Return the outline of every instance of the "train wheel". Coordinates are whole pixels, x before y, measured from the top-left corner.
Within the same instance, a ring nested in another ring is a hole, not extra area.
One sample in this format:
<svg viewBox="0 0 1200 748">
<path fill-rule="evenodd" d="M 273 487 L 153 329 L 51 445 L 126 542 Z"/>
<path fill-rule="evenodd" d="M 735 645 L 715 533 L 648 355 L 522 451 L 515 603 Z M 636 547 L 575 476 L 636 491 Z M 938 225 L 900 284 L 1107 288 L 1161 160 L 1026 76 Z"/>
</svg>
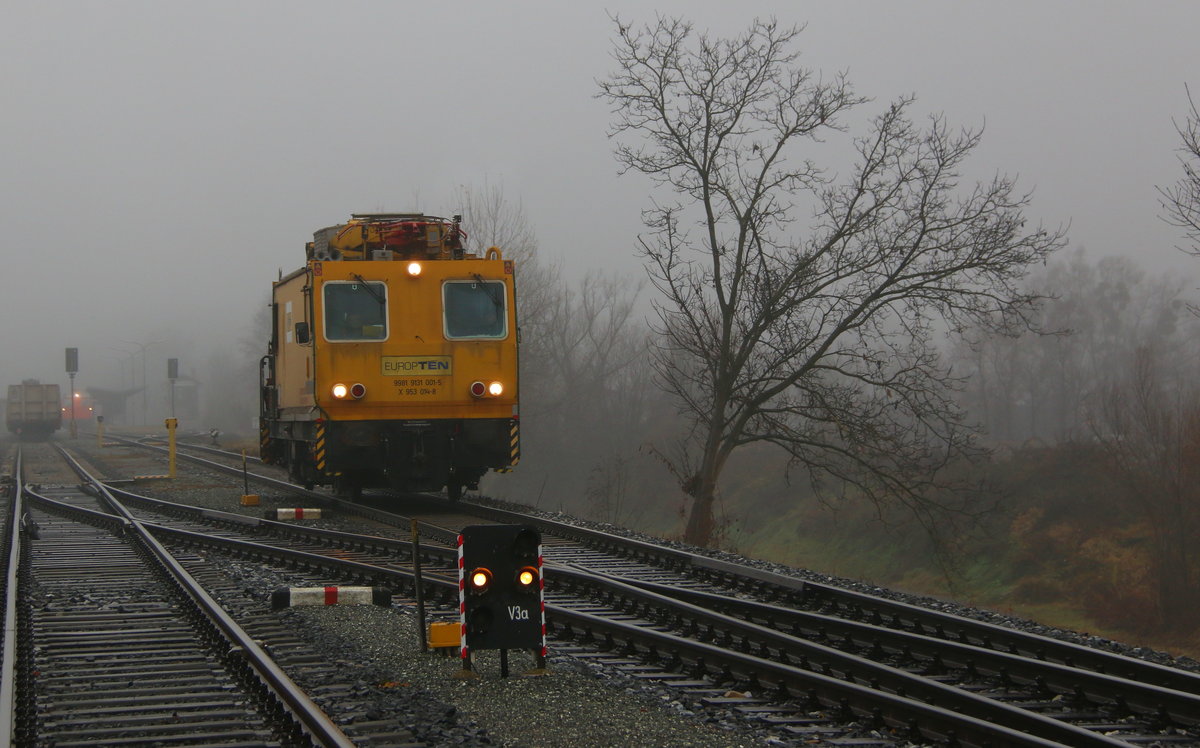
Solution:
<svg viewBox="0 0 1200 748">
<path fill-rule="evenodd" d="M 334 480 L 334 492 L 337 497 L 353 502 L 360 502 L 362 495 L 362 484 L 351 478 L 339 477 Z"/>
<path fill-rule="evenodd" d="M 289 441 L 287 444 L 287 463 L 288 481 L 295 484 L 302 484 L 304 480 L 303 471 L 300 462 L 300 452 L 295 441 Z"/>
</svg>

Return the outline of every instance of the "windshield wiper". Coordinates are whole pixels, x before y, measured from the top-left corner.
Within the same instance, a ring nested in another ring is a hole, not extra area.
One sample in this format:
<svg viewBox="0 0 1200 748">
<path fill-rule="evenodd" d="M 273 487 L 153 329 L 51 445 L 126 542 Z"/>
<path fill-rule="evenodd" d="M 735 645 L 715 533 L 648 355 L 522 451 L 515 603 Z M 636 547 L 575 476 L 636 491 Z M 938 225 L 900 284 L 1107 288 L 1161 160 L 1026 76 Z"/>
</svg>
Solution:
<svg viewBox="0 0 1200 748">
<path fill-rule="evenodd" d="M 356 273 L 351 276 L 359 281 L 363 287 L 377 302 L 382 307 L 385 303 L 385 299 L 381 294 L 371 287 L 371 285 L 359 274 Z"/>
<path fill-rule="evenodd" d="M 503 308 L 503 303 L 499 289 L 496 289 L 493 284 L 484 280 L 480 274 L 474 272 L 473 277 L 477 283 L 489 296 L 495 307 L 499 310 Z"/>
</svg>

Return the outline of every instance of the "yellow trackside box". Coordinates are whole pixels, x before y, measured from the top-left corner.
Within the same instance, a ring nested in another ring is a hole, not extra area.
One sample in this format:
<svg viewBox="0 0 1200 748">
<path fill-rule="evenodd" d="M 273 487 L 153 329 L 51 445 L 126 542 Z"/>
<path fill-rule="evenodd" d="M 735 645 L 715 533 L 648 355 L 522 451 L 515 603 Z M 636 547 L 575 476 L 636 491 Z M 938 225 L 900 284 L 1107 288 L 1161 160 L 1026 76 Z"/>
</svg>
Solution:
<svg viewBox="0 0 1200 748">
<path fill-rule="evenodd" d="M 464 252 L 458 222 L 416 214 L 356 214 L 349 223 L 320 230 L 308 246 L 308 264 L 273 284 L 273 336 L 262 364 L 261 435 L 263 460 L 286 466 L 293 481 L 307 485 L 326 483 L 353 494 L 365 487 L 385 486 L 401 490 L 434 491 L 445 488 L 452 498 L 475 486 L 486 470 L 509 471 L 519 459 L 519 422 L 517 324 L 514 265 L 493 248 L 480 256 Z"/>
<path fill-rule="evenodd" d="M 456 622 L 431 622 L 428 626 L 428 645 L 429 649 L 456 648 L 460 646 L 461 623 Z"/>
</svg>

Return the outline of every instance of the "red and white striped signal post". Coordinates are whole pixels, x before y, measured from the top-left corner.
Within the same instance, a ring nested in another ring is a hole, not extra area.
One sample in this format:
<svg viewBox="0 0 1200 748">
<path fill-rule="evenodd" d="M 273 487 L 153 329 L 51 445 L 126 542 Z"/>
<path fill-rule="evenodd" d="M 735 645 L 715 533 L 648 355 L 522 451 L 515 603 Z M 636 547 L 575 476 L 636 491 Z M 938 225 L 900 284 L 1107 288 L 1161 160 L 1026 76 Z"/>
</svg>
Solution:
<svg viewBox="0 0 1200 748">
<path fill-rule="evenodd" d="M 508 676 L 507 650 L 512 649 L 530 649 L 536 658 L 536 672 L 544 672 L 546 655 L 543 568 L 540 533 L 534 527 L 522 525 L 477 525 L 464 527 L 458 538 L 460 605 L 460 651 L 464 671 L 472 670 L 471 653 L 477 649 L 499 649 L 501 656 L 501 677 Z"/>
</svg>

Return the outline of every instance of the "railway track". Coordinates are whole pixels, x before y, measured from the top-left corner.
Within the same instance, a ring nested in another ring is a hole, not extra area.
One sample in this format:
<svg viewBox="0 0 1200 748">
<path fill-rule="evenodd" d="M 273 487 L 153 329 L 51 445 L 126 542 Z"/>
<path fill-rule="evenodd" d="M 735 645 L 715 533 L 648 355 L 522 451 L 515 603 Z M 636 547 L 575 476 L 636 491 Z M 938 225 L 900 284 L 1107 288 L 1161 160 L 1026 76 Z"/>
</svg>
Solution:
<svg viewBox="0 0 1200 748">
<path fill-rule="evenodd" d="M 302 657 L 271 658 L 264 646 L 287 652 L 287 632 L 270 632 L 255 623 L 254 612 L 221 607 L 214 597 L 230 597 L 218 581 L 222 575 L 203 559 L 169 552 L 144 523 L 93 481 L 91 492 L 70 484 L 24 486 L 17 467 L 7 522 L 9 542 L 18 548 L 17 584 L 6 583 L 6 594 L 15 586 L 21 592 L 6 618 L 5 681 L 14 685 L 7 739 L 22 745 L 144 744 L 163 745 L 299 745 L 350 746 L 355 744 L 285 671 L 285 667 L 313 682 L 330 676 L 329 667 Z M 412 736 L 391 726 L 386 734 L 389 744 L 409 743 Z M 356 739 L 379 740 L 384 733 L 357 725 Z M 75 464 L 85 482 L 94 480 Z"/>
<path fill-rule="evenodd" d="M 838 720 L 857 719 L 910 739 L 983 744 L 1079 745 L 1200 744 L 1195 722 L 1200 718 L 1200 679 L 1189 673 L 893 601 L 769 574 L 685 552 L 489 508 L 447 505 L 409 498 L 404 506 L 423 522 L 424 534 L 446 544 L 422 547 L 426 565 L 452 569 L 450 542 L 460 526 L 481 520 L 539 524 L 546 536 L 548 615 L 560 651 L 603 660 L 638 677 L 657 678 L 712 705 L 725 705 L 794 737 L 815 738 L 838 734 Z M 411 574 L 395 567 L 395 559 L 412 558 L 405 542 L 323 532 L 317 541 L 310 530 L 305 541 L 361 553 L 355 567 L 294 556 L 291 563 L 309 563 L 412 590 Z M 366 515 L 373 522 L 404 526 L 409 518 L 293 489 L 343 512 Z M 454 580 L 432 574 L 427 593 L 450 595 Z M 392 560 L 392 568 L 362 560 L 374 555 Z"/>
<path fill-rule="evenodd" d="M 14 477 L 20 474 L 20 459 L 18 455 L 14 463 L 12 472 L 5 473 L 0 480 L 0 505 L 3 509 L 2 534 L 0 538 L 0 579 L 3 585 L 0 594 L 4 608 L 3 627 L 0 631 L 0 710 L 0 744 L 9 745 L 15 733 L 17 612 L 18 606 L 18 579 L 22 546 L 20 540 L 21 529 L 20 524 L 24 515 L 21 492 Z"/>
</svg>

